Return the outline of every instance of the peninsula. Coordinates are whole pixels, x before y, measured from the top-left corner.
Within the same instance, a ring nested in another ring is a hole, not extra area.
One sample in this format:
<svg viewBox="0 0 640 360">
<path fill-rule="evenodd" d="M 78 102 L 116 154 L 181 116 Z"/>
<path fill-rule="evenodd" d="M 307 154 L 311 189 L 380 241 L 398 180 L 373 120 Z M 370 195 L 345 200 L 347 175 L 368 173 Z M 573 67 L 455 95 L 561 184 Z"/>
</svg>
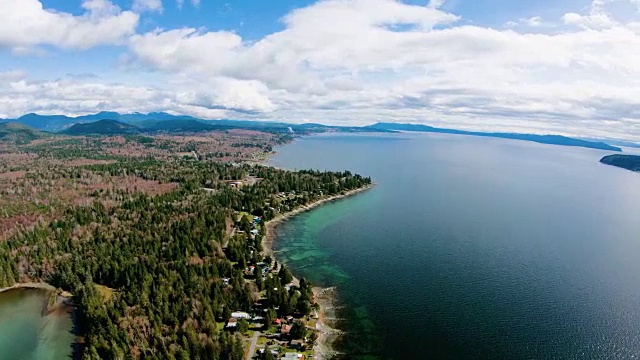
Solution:
<svg viewBox="0 0 640 360">
<path fill-rule="evenodd" d="M 616 154 L 614 155 L 610 155 L 603 157 L 600 161 L 601 163 L 622 168 L 636 172 L 640 172 L 640 156 L 634 155 L 622 155 Z"/>
</svg>

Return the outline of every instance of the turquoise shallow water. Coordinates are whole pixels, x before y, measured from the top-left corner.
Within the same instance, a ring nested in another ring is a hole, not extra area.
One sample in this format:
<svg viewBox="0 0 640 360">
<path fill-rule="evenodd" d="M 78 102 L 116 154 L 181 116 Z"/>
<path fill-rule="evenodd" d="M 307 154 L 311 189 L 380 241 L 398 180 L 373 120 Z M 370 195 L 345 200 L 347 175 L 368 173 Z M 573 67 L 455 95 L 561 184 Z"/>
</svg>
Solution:
<svg viewBox="0 0 640 360">
<path fill-rule="evenodd" d="M 71 317 L 67 314 L 53 314 L 42 316 L 42 310 L 48 299 L 48 291 L 19 289 L 0 293 L 0 360 L 53 360 L 70 359 L 72 352 L 71 345 L 75 337 L 72 331 L 73 325 Z"/>
<path fill-rule="evenodd" d="M 347 358 L 403 359 L 408 358 L 590 358 L 623 359 L 637 357 L 640 352 L 640 273 L 640 175 L 600 164 L 598 160 L 607 152 L 506 140 L 447 135 L 398 134 L 394 135 L 326 135 L 306 138 L 281 148 L 271 162 L 279 167 L 351 170 L 371 176 L 377 185 L 367 192 L 303 213 L 278 228 L 277 255 L 298 273 L 323 286 L 338 286 L 343 320 L 339 324 L 348 334 L 339 346 L 348 353 Z"/>
</svg>

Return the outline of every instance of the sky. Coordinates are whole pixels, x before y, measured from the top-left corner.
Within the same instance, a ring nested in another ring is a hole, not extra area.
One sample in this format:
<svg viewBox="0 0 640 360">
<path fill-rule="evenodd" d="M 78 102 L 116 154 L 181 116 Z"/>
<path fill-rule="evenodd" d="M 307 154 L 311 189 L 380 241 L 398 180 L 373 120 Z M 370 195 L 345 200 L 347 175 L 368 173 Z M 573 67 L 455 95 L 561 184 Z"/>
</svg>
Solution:
<svg viewBox="0 0 640 360">
<path fill-rule="evenodd" d="M 81 115 L 102 111 L 135 112 L 163 111 L 209 119 L 251 119 L 343 125 L 363 125 L 379 122 L 407 122 L 469 130 L 521 132 L 640 141 L 640 0 L 289 0 L 0 0 L 0 118 L 15 118 L 27 113 Z"/>
</svg>

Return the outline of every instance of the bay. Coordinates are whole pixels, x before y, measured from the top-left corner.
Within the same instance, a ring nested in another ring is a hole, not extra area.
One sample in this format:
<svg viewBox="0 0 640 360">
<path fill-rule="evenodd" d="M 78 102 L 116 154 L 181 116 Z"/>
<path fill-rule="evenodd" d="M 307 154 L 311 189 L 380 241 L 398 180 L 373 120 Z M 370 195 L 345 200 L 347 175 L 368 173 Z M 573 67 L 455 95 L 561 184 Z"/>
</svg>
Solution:
<svg viewBox="0 0 640 360">
<path fill-rule="evenodd" d="M 337 286 L 341 306 L 339 326 L 348 332 L 338 347 L 350 358 L 404 359 L 409 358 L 449 358 L 468 359 L 491 358 L 631 358 L 640 354 L 640 225 L 640 175 L 598 163 L 605 151 L 546 145 L 509 140 L 434 134 L 390 134 L 386 135 L 332 134 L 302 138 L 279 149 L 271 164 L 292 169 L 349 170 L 372 177 L 377 186 L 368 191 L 301 214 L 277 228 L 276 256 L 293 268 L 294 272 L 322 286 Z"/>
<path fill-rule="evenodd" d="M 53 360 L 70 359 L 72 354 L 72 344 L 74 343 L 73 324 L 70 314 L 64 311 L 55 311 L 49 314 L 43 314 L 43 310 L 46 306 L 50 292 L 45 290 L 35 289 L 15 289 L 0 293 L 0 360 Z"/>
</svg>

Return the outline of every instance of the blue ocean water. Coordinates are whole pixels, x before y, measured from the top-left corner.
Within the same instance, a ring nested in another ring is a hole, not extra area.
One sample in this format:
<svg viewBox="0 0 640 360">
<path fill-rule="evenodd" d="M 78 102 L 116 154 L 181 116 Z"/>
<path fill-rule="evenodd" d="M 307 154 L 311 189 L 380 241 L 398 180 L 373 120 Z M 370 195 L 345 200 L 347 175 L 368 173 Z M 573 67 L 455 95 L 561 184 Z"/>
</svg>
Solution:
<svg viewBox="0 0 640 360">
<path fill-rule="evenodd" d="M 292 169 L 350 170 L 372 177 L 377 186 L 368 191 L 297 216 L 278 228 L 277 255 L 297 273 L 322 286 L 337 286 L 342 310 L 338 325 L 348 333 L 337 346 L 346 353 L 345 358 L 418 359 L 426 358 L 467 359 L 505 358 L 514 359 L 554 358 L 559 359 L 623 359 L 640 357 L 640 175 L 598 163 L 606 151 L 546 145 L 518 141 L 435 134 L 332 134 L 303 138 L 279 149 L 271 164 Z"/>
</svg>

